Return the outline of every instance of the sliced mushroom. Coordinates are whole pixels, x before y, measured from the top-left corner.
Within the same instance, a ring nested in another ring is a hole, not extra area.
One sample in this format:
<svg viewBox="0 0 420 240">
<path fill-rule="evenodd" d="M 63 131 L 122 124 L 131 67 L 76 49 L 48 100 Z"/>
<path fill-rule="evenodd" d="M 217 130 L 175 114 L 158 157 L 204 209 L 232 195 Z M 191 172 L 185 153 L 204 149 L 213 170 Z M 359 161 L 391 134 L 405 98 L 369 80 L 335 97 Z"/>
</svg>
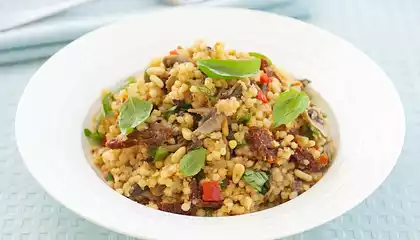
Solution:
<svg viewBox="0 0 420 240">
<path fill-rule="evenodd" d="M 196 135 L 193 135 L 192 138 L 192 142 L 188 147 L 187 151 L 193 150 L 194 149 L 199 148 L 203 146 L 203 140 L 199 139 L 198 138 Z"/>
<path fill-rule="evenodd" d="M 222 90 L 219 92 L 220 96 L 219 98 L 222 99 L 226 99 L 232 97 L 240 98 L 242 95 L 242 86 L 238 81 L 236 84 L 229 89 L 224 91 Z"/>
<path fill-rule="evenodd" d="M 160 147 L 162 147 L 169 152 L 174 152 L 178 150 L 180 148 L 186 145 L 187 143 L 188 142 L 184 140 L 183 139 L 180 143 L 172 145 L 164 145 Z"/>
<path fill-rule="evenodd" d="M 176 63 L 182 63 L 190 61 L 190 58 L 187 56 L 179 54 L 180 55 L 173 55 L 165 56 L 162 61 L 165 67 L 167 68 L 171 68 Z"/>
<path fill-rule="evenodd" d="M 328 141 L 323 147 L 324 152 L 327 154 L 328 158 L 329 159 L 333 159 L 335 152 L 335 143 L 332 141 Z"/>
<path fill-rule="evenodd" d="M 320 132 L 324 137 L 328 137 L 327 131 L 326 130 L 325 121 L 321 114 L 317 109 L 313 108 L 308 108 L 310 109 L 306 110 L 305 111 L 303 114 L 304 119 L 314 128 Z"/>
<path fill-rule="evenodd" d="M 175 76 L 171 76 L 173 75 L 169 76 L 167 80 L 165 82 L 165 86 L 167 90 L 167 91 L 171 91 L 171 89 L 173 85 L 177 79 L 177 77 Z"/>
<path fill-rule="evenodd" d="M 226 117 L 222 114 L 220 113 L 214 112 L 214 114 L 213 114 L 206 120 L 193 132 L 195 135 L 199 135 L 201 134 L 206 135 L 212 133 L 212 132 L 221 130 L 221 126 L 223 121 Z"/>
<path fill-rule="evenodd" d="M 302 84 L 303 87 L 301 88 L 304 89 L 312 82 L 310 80 L 306 79 L 303 79 L 299 80 Z"/>
<path fill-rule="evenodd" d="M 193 113 L 199 114 L 203 116 L 206 116 L 210 114 L 213 110 L 213 108 L 208 108 L 202 107 L 204 108 L 194 108 L 196 109 L 192 108 L 188 109 L 188 112 Z"/>
</svg>

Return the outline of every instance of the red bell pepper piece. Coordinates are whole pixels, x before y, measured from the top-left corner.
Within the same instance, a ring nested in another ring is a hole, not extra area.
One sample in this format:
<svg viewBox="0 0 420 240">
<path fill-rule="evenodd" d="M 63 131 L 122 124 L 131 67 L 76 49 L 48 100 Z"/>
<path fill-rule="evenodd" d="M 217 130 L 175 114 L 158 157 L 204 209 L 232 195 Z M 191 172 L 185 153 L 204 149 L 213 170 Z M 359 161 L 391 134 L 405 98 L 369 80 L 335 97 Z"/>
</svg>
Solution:
<svg viewBox="0 0 420 240">
<path fill-rule="evenodd" d="M 267 96 L 262 92 L 263 91 L 259 89 L 257 94 L 256 98 L 260 100 L 264 103 L 268 103 L 268 101 Z"/>
<path fill-rule="evenodd" d="M 202 198 L 205 201 L 221 201 L 221 191 L 219 183 L 215 181 L 206 181 L 201 183 L 203 191 Z"/>
<path fill-rule="evenodd" d="M 271 82 L 273 80 L 265 73 L 264 73 L 260 75 L 260 83 L 267 84 Z"/>
</svg>

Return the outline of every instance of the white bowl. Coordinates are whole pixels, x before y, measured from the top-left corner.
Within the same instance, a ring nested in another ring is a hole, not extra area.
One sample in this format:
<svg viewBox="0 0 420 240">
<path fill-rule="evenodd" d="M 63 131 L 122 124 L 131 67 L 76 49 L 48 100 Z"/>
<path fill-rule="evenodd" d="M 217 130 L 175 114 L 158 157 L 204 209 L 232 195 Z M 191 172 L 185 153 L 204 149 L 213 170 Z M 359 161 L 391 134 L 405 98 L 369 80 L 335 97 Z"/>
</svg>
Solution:
<svg viewBox="0 0 420 240">
<path fill-rule="evenodd" d="M 378 187 L 390 172 L 396 162 L 403 144 L 405 126 L 403 109 L 399 98 L 389 78 L 373 61 L 350 44 L 321 29 L 299 21 L 277 15 L 247 10 L 211 8 L 178 8 L 130 18 L 96 30 L 74 41 L 49 59 L 34 75 L 26 88 L 19 104 L 16 119 L 16 132 L 18 147 L 29 170 L 48 193 L 67 207 L 92 222 L 121 233 L 145 239 L 251 239 L 274 239 L 304 231 L 326 222 L 342 214 L 358 204 Z M 176 215 L 151 209 L 129 200 L 111 189 L 98 177 L 85 156 L 82 129 L 87 126 L 87 118 L 99 96 L 102 88 L 113 86 L 126 77 L 143 69 L 152 57 L 162 55 L 179 45 L 190 45 L 200 37 L 210 42 L 223 41 L 230 48 L 261 52 L 269 56 L 275 64 L 282 66 L 296 74 L 309 77 L 313 86 L 329 104 L 338 123 L 340 147 L 333 165 L 323 179 L 308 191 L 293 200 L 268 210 L 240 216 L 207 218 Z"/>
</svg>

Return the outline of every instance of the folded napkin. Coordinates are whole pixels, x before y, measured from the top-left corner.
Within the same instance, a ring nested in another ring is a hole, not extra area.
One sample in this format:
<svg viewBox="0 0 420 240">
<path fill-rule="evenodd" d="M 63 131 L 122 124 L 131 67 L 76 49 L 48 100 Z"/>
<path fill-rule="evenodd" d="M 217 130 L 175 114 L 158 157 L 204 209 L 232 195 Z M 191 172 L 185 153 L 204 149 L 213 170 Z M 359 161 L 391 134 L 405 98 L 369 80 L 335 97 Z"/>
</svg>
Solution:
<svg viewBox="0 0 420 240">
<path fill-rule="evenodd" d="M 0 32 L 0 65 L 41 58 L 48 57 L 73 40 L 82 35 L 88 32 L 106 24 L 131 15 L 141 14 L 146 12 L 174 7 L 174 5 L 164 4 L 163 1 L 147 0 L 130 0 L 108 1 L 102 0 L 100 1 L 92 1 L 69 10 L 47 19 L 3 32 Z M 298 18 L 306 18 L 309 14 L 304 0 L 266 0 L 262 1 L 256 0 L 204 0 L 193 4 L 203 6 L 219 6 L 240 7 L 267 11 Z M 164 0 L 175 2 L 174 0 Z"/>
</svg>

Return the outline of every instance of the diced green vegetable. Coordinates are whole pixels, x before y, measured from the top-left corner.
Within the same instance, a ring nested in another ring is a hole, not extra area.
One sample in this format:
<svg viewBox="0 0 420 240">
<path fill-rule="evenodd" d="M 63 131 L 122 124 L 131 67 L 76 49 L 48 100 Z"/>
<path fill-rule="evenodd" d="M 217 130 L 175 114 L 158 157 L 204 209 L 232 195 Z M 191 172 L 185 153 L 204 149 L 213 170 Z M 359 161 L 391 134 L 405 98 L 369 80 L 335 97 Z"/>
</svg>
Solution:
<svg viewBox="0 0 420 240">
<path fill-rule="evenodd" d="M 257 74 L 260 68 L 260 63 L 261 63 L 260 59 L 236 60 L 223 60 L 210 59 L 206 60 L 200 60 L 196 62 L 200 70 L 208 76 L 212 78 L 216 78 L 229 79 L 249 77 Z"/>
<path fill-rule="evenodd" d="M 184 175 L 185 176 L 193 176 L 200 172 L 200 170 L 204 167 L 205 163 L 206 155 L 207 152 L 205 148 L 199 148 L 189 152 L 181 159 L 180 166 L 180 170 Z"/>
<path fill-rule="evenodd" d="M 151 112 L 153 108 L 153 104 L 151 102 L 133 97 L 130 96 L 123 104 L 121 108 L 120 114 L 118 118 L 118 125 L 120 129 L 123 134 L 128 134 L 132 132 L 134 128 L 143 122 L 149 117 Z"/>
<path fill-rule="evenodd" d="M 253 56 L 260 59 L 266 59 L 270 65 L 272 65 L 272 61 L 267 57 L 264 55 L 260 53 L 254 52 L 249 52 L 248 54 L 251 56 Z"/>
<path fill-rule="evenodd" d="M 197 85 L 198 90 L 206 95 L 210 97 L 211 96 L 213 95 L 212 91 L 208 88 L 202 85 L 198 86 Z"/>
<path fill-rule="evenodd" d="M 303 135 L 309 138 L 309 139 L 313 139 L 315 135 L 316 136 L 320 136 L 322 134 L 318 131 L 320 130 L 315 129 L 315 128 L 310 126 L 310 124 L 307 124 L 302 127 L 302 129 Z"/>
<path fill-rule="evenodd" d="M 175 113 L 176 113 L 177 106 L 174 106 L 172 107 L 163 113 L 163 116 L 167 121 L 171 115 Z"/>
<path fill-rule="evenodd" d="M 163 147 L 158 147 L 155 152 L 153 156 L 153 161 L 159 161 L 163 160 L 169 155 L 169 151 Z"/>
<path fill-rule="evenodd" d="M 114 180 L 113 176 L 110 171 L 109 173 L 108 171 L 107 177 L 106 175 L 106 180 L 109 182 L 113 182 Z"/>
<path fill-rule="evenodd" d="M 103 108 L 104 116 L 111 116 L 113 115 L 112 106 L 111 108 L 111 103 L 113 99 L 113 94 L 111 91 L 104 96 L 102 100 L 102 104 Z"/>
<path fill-rule="evenodd" d="M 228 183 L 228 179 L 224 178 L 226 179 L 222 180 L 221 184 L 220 182 L 220 187 L 223 189 L 225 189 L 227 186 L 229 182 Z"/>
<path fill-rule="evenodd" d="M 265 193 L 268 189 L 267 184 L 269 179 L 269 175 L 265 172 L 261 171 L 256 171 L 248 169 L 246 169 L 245 172 L 242 177 L 246 183 L 261 193 Z"/>
<path fill-rule="evenodd" d="M 150 156 L 153 158 L 154 157 L 156 153 L 157 147 L 150 147 L 150 149 L 149 147 L 147 151 L 149 155 Z"/>
<path fill-rule="evenodd" d="M 251 118 L 251 114 L 249 113 L 246 114 L 242 116 L 237 120 L 238 124 L 247 124 Z"/>
<path fill-rule="evenodd" d="M 180 112 L 182 110 L 187 110 L 193 107 L 192 106 L 192 105 L 188 103 L 185 103 L 175 106 L 172 107 L 163 113 L 163 116 L 167 121 L 171 115 Z"/>
<path fill-rule="evenodd" d="M 292 88 L 287 91 L 280 94 L 277 99 L 273 107 L 273 114 L 274 126 L 276 127 L 280 125 L 289 123 L 298 117 L 309 105 L 309 97 L 303 92 Z"/>
<path fill-rule="evenodd" d="M 84 131 L 85 136 L 86 136 L 91 143 L 92 144 L 97 145 L 101 145 L 103 141 L 104 137 L 105 136 L 97 131 L 95 132 L 91 132 L 89 129 L 85 128 Z"/>
</svg>

